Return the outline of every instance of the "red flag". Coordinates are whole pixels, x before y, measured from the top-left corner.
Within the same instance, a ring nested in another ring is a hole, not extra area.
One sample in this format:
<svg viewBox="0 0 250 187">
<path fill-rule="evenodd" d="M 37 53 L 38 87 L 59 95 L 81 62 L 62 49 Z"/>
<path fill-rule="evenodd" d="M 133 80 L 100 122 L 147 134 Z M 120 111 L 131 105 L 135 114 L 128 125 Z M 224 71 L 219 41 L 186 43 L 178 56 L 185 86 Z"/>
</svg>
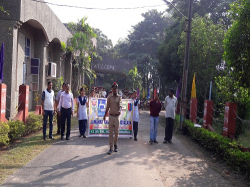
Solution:
<svg viewBox="0 0 250 187">
<path fill-rule="evenodd" d="M 157 91 L 157 90 L 155 87 L 154 92 L 154 99 Z"/>
</svg>

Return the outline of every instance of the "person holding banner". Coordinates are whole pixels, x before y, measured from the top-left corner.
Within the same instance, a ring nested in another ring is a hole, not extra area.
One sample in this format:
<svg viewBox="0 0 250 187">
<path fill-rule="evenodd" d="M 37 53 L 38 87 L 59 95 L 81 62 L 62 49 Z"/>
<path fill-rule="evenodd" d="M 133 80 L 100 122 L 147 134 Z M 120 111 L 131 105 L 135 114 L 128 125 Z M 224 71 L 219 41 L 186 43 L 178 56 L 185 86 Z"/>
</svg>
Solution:
<svg viewBox="0 0 250 187">
<path fill-rule="evenodd" d="M 138 129 L 139 113 L 140 100 L 138 99 L 137 98 L 137 93 L 136 89 L 133 93 L 134 104 L 133 115 L 133 126 L 134 136 L 134 140 L 137 141 L 138 139 L 137 140 Z"/>
<path fill-rule="evenodd" d="M 158 92 L 154 95 L 154 99 L 150 101 L 149 107 L 150 113 L 150 143 L 151 145 L 154 141 L 154 143 L 158 143 L 158 141 L 156 139 L 157 135 L 157 131 L 159 120 L 159 114 L 161 110 L 161 103 L 159 99 L 159 94 Z"/>
<path fill-rule="evenodd" d="M 88 106 L 88 99 L 85 95 L 85 93 L 84 88 L 81 88 L 80 91 L 80 95 L 77 99 L 77 116 L 79 124 L 79 130 L 80 134 L 79 137 L 81 137 L 86 138 L 85 131 L 86 133 L 87 121 L 87 110 L 86 106 Z"/>
<path fill-rule="evenodd" d="M 115 81 L 113 85 L 112 84 L 112 89 L 113 95 L 112 95 L 107 98 L 107 105 L 104 117 L 103 118 L 104 122 L 106 119 L 106 117 L 109 110 L 109 139 L 110 149 L 107 154 L 110 155 L 113 151 L 113 144 L 114 146 L 114 151 L 117 152 L 118 150 L 117 144 L 118 140 L 119 130 L 119 115 L 121 114 L 122 104 L 122 97 L 117 93 L 118 91 L 118 85 Z M 113 133 L 115 134 L 115 138 L 113 138 Z"/>
</svg>

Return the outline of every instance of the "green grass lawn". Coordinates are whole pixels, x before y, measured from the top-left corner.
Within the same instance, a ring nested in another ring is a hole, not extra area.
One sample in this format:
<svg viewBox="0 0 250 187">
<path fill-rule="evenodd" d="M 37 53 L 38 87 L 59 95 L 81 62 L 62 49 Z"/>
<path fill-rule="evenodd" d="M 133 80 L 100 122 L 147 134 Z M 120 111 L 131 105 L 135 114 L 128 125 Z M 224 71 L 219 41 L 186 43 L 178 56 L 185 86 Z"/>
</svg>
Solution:
<svg viewBox="0 0 250 187">
<path fill-rule="evenodd" d="M 55 142 L 59 140 L 60 140 L 60 135 L 56 135 L 57 127 L 55 123 L 54 125 L 53 132 L 55 140 L 52 140 L 48 139 L 45 141 L 42 139 L 43 135 L 41 130 L 37 133 L 33 134 L 28 137 L 25 137 L 19 140 L 14 144 L 5 149 L 0 149 L 0 184 L 2 184 L 7 177 L 12 174 L 18 169 L 25 165 L 34 158 L 38 156 L 44 150 L 49 147 Z M 78 120 L 74 117 L 71 122 L 72 126 L 72 129 L 78 125 Z M 48 128 L 47 130 L 47 135 L 48 133 Z"/>
</svg>

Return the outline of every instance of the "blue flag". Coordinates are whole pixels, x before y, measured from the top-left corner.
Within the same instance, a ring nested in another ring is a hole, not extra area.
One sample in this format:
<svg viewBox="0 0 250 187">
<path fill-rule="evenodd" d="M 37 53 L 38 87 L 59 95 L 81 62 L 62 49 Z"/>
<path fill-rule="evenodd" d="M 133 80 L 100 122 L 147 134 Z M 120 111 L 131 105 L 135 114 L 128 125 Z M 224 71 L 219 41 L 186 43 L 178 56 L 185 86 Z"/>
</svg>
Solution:
<svg viewBox="0 0 250 187">
<path fill-rule="evenodd" d="M 150 99 L 150 91 L 148 87 L 147 99 Z"/>
</svg>

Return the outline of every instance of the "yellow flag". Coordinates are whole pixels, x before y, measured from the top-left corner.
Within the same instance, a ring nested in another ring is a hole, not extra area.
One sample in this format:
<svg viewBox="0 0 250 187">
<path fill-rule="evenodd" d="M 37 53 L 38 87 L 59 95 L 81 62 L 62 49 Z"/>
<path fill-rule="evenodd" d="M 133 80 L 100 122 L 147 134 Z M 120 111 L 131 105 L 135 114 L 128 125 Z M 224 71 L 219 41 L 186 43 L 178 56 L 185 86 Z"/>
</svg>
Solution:
<svg viewBox="0 0 250 187">
<path fill-rule="evenodd" d="M 196 92 L 195 79 L 195 72 L 194 75 L 192 85 L 191 98 L 191 99 L 196 98 Z"/>
<path fill-rule="evenodd" d="M 143 98 L 145 98 L 145 91 L 143 87 Z"/>
</svg>

